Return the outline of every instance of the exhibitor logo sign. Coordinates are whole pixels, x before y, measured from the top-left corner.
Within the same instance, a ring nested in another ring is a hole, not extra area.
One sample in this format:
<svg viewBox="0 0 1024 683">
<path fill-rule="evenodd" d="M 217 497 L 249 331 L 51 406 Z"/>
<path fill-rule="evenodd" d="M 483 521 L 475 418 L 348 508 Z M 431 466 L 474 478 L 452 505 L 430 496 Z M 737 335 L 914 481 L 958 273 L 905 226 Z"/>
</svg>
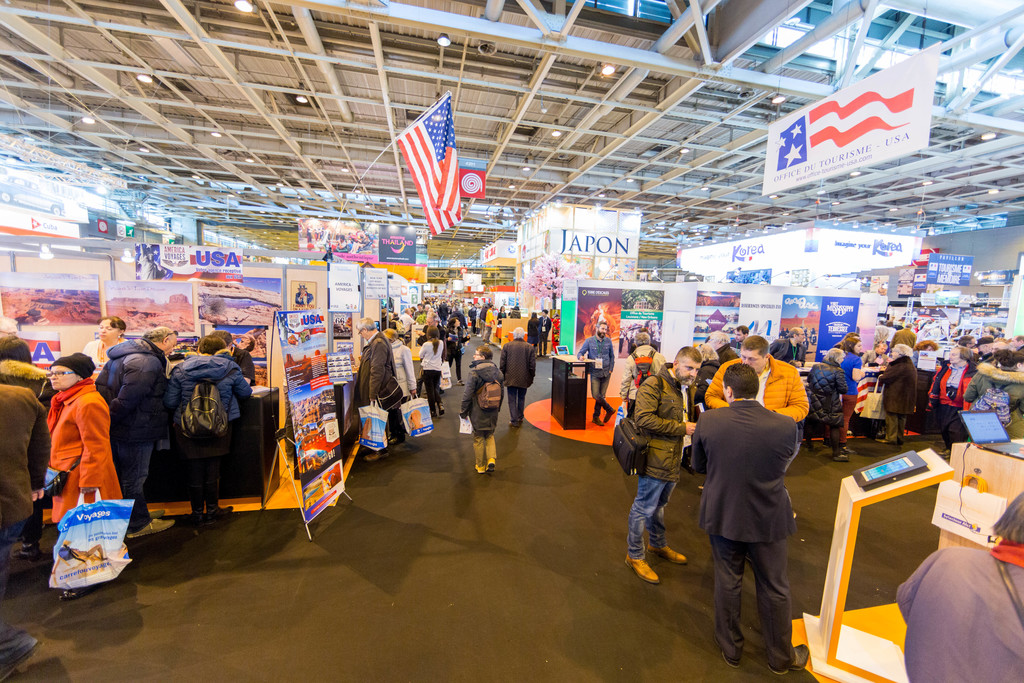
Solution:
<svg viewBox="0 0 1024 683">
<path fill-rule="evenodd" d="M 895 253 L 903 253 L 903 245 L 899 242 L 876 239 L 873 244 L 872 251 L 872 255 L 887 257 L 891 256 Z"/>
<path fill-rule="evenodd" d="M 853 311 L 855 307 L 851 305 L 840 304 L 838 301 L 831 301 L 825 309 L 837 317 L 841 317 L 847 315 Z"/>
<path fill-rule="evenodd" d="M 826 325 L 827 332 L 831 335 L 837 335 L 844 336 L 850 331 L 850 324 L 843 322 L 833 322 Z"/>
<path fill-rule="evenodd" d="M 381 228 L 377 249 L 377 263 L 410 264 L 416 264 L 416 237 L 415 228 L 407 227 L 391 226 Z"/>
<path fill-rule="evenodd" d="M 809 299 L 805 297 L 785 297 L 783 303 L 787 306 L 795 306 L 803 310 L 816 309 L 818 308 L 818 303 L 812 299 Z"/>
<path fill-rule="evenodd" d="M 585 288 L 580 290 L 580 295 L 585 296 L 595 296 L 606 297 L 610 295 L 610 290 L 603 290 L 585 289 Z"/>
<path fill-rule="evenodd" d="M 765 255 L 765 249 L 763 244 L 753 244 L 749 245 L 737 245 L 732 248 L 732 262 L 747 262 L 752 261 L 755 255 Z"/>
</svg>

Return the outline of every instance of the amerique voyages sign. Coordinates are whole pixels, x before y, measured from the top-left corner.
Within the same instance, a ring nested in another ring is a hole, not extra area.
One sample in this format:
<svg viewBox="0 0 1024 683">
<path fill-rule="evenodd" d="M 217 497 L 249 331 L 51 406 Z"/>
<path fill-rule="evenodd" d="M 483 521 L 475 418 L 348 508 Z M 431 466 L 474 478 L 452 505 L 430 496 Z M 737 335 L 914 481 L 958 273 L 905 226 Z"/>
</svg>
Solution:
<svg viewBox="0 0 1024 683">
<path fill-rule="evenodd" d="M 207 280 L 241 282 L 243 278 L 242 273 L 242 254 L 240 250 L 224 249 L 216 247 L 153 244 L 136 244 L 135 250 L 136 280 Z"/>
<path fill-rule="evenodd" d="M 821 101 L 807 106 L 769 125 L 762 194 L 767 195 L 810 182 L 849 172 L 858 167 L 904 156 L 926 147 L 929 141 L 934 91 L 939 57 L 932 51 L 925 51 L 867 78 Z"/>
</svg>

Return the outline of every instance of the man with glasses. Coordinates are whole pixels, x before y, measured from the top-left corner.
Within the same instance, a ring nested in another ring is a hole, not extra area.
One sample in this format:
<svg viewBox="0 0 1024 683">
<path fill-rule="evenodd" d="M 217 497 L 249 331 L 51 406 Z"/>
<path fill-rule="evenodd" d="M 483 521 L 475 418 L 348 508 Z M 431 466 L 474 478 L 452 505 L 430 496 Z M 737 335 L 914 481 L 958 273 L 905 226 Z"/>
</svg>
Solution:
<svg viewBox="0 0 1024 683">
<path fill-rule="evenodd" d="M 789 339 L 780 338 L 774 341 L 769 348 L 769 354 L 774 358 L 797 367 L 803 367 L 807 353 L 806 333 L 802 327 L 795 327 L 789 330 Z"/>
</svg>

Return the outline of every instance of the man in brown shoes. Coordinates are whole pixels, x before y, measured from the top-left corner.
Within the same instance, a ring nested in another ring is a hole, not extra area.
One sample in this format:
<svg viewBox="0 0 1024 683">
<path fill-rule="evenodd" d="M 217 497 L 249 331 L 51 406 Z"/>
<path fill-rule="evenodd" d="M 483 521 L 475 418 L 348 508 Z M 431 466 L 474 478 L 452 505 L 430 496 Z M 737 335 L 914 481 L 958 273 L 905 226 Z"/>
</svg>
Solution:
<svg viewBox="0 0 1024 683">
<path fill-rule="evenodd" d="M 692 385 L 702 361 L 700 353 L 691 347 L 684 347 L 677 353 L 673 366 L 664 365 L 657 374 L 648 377 L 637 390 L 634 413 L 635 422 L 650 439 L 645 472 L 638 477 L 638 491 L 628 516 L 628 548 L 626 562 L 642 580 L 656 585 L 661 580 L 646 561 L 643 534 L 647 529 L 650 543 L 647 549 L 653 554 L 676 564 L 686 564 L 686 557 L 668 547 L 665 537 L 664 509 L 679 479 L 683 442 L 695 429 L 692 412 L 694 406 Z"/>
</svg>

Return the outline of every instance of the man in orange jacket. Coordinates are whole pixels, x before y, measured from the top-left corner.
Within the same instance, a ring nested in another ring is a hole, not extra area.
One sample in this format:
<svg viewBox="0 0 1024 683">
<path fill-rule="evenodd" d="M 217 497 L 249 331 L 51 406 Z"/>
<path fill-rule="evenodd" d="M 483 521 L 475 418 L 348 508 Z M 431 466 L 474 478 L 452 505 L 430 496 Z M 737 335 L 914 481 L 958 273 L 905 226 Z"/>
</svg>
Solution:
<svg viewBox="0 0 1024 683">
<path fill-rule="evenodd" d="M 726 368 L 736 363 L 742 363 L 751 367 L 758 374 L 760 385 L 757 399 L 766 409 L 791 417 L 796 423 L 802 421 L 808 413 L 809 407 L 807 396 L 797 369 L 790 364 L 778 361 L 768 354 L 769 344 L 762 336 L 753 335 L 746 337 L 741 346 L 739 359 L 723 363 L 715 375 L 706 393 L 705 403 L 708 408 L 720 408 L 728 406 L 723 390 L 723 378 Z"/>
</svg>

